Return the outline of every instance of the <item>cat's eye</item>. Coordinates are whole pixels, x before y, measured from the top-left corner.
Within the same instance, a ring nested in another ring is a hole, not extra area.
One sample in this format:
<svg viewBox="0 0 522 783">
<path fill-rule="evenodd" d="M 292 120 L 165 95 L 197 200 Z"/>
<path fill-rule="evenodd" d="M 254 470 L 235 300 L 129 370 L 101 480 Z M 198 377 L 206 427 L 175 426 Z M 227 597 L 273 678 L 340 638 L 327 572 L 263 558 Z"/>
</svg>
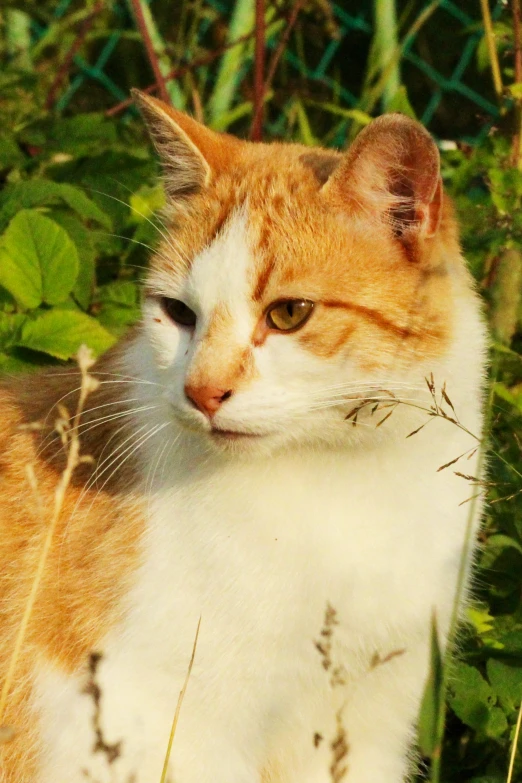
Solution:
<svg viewBox="0 0 522 783">
<path fill-rule="evenodd" d="M 166 297 L 163 297 L 162 302 L 163 309 L 171 320 L 180 325 L 188 327 L 193 327 L 196 322 L 196 315 L 185 303 L 180 300 Z"/>
<path fill-rule="evenodd" d="M 303 326 L 309 318 L 312 313 L 314 306 L 312 301 L 301 299 L 292 299 L 276 302 L 270 307 L 266 315 L 267 326 L 272 329 L 285 332 L 293 331 Z"/>
</svg>

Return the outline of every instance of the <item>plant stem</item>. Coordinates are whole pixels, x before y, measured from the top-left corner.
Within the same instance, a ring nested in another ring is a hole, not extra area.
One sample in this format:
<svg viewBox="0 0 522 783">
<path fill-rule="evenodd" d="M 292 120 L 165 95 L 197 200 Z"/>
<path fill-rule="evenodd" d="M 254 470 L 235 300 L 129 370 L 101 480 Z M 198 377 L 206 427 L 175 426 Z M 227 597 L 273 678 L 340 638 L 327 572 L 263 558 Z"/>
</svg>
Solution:
<svg viewBox="0 0 522 783">
<path fill-rule="evenodd" d="M 520 85 L 522 82 L 522 56 L 521 13 L 520 0 L 512 0 L 512 8 L 514 39 L 514 63 L 515 83 Z M 513 140 L 513 164 L 520 170 L 522 170 L 522 98 L 518 97 L 516 100 L 516 114 L 515 118 L 516 128 Z"/>
<path fill-rule="evenodd" d="M 265 4 L 264 0 L 256 0 L 255 9 L 255 46 L 254 69 L 254 97 L 253 101 L 254 109 L 254 113 L 251 130 L 251 139 L 254 141 L 261 141 L 262 137 L 263 114 L 264 104 L 264 94 L 265 90 L 264 81 L 265 51 Z"/>
<path fill-rule="evenodd" d="M 489 5 L 489 0 L 480 0 L 485 34 L 491 66 L 492 75 L 495 92 L 498 100 L 500 101 L 503 95 L 503 87 L 500 67 L 499 63 L 495 37 Z"/>
<path fill-rule="evenodd" d="M 387 73 L 386 81 L 383 88 L 382 99 L 383 109 L 387 111 L 400 85 L 400 71 L 399 60 L 393 56 L 398 45 L 397 24 L 397 12 L 395 0 L 375 0 L 374 6 L 375 20 L 375 32 L 376 50 L 380 65 L 380 71 Z"/>
<path fill-rule="evenodd" d="M 48 93 L 44 105 L 47 110 L 51 109 L 55 102 L 57 94 L 64 80 L 68 74 L 75 56 L 81 47 L 88 33 L 94 22 L 96 17 L 103 9 L 105 0 L 99 0 L 90 14 L 83 21 L 76 37 L 68 51 L 61 66 L 56 74 Z"/>
<path fill-rule="evenodd" d="M 432 757 L 430 775 L 430 783 L 440 783 L 441 776 L 442 748 L 445 730 L 445 723 L 447 707 L 446 702 L 447 691 L 449 682 L 449 664 L 453 651 L 454 642 L 459 619 L 460 606 L 463 595 L 473 542 L 473 527 L 475 522 L 477 502 L 481 493 L 471 499 L 460 560 L 455 594 L 444 653 L 437 725 L 437 731 L 435 741 L 435 752 Z M 483 434 L 480 443 L 476 474 L 480 477 L 483 471 L 486 455 L 487 434 L 491 431 L 494 392 L 494 388 L 498 371 L 498 363 L 493 367 L 492 378 L 488 398 Z"/>
<path fill-rule="evenodd" d="M 86 399 L 97 383 L 93 377 L 88 374 L 92 360 L 83 345 L 78 355 L 82 379 L 78 404 L 76 412 L 73 418 L 67 441 L 67 456 L 66 465 L 55 491 L 53 508 L 50 521 L 43 542 L 36 569 L 15 641 L 2 690 L 0 694 L 0 724 L 2 724 L 6 710 L 8 697 L 10 692 L 19 658 L 44 572 L 56 529 L 61 515 L 67 489 L 71 481 L 73 473 L 81 462 L 80 449 L 79 426 Z M 36 479 L 32 466 L 28 466 L 28 479 L 35 493 L 38 506 L 43 517 L 44 510 L 40 501 Z"/>
<path fill-rule="evenodd" d="M 511 752 L 509 765 L 506 783 L 511 783 L 513 774 L 516 755 L 519 737 L 522 721 L 522 702 L 519 708 Z"/>
<path fill-rule="evenodd" d="M 160 66 L 159 59 L 154 47 L 149 29 L 145 17 L 144 10 L 142 6 L 142 0 L 129 0 L 133 11 L 137 26 L 141 35 L 146 51 L 148 59 L 156 81 L 161 99 L 168 104 L 170 103 L 170 98 L 165 79 Z"/>
<path fill-rule="evenodd" d="M 180 713 L 182 704 L 187 688 L 193 665 L 195 657 L 199 633 L 201 621 L 200 616 L 198 623 L 193 644 L 192 652 L 184 683 L 179 695 L 177 704 L 173 720 L 163 767 L 160 783 L 166 783 L 168 771 L 169 762 Z"/>
</svg>

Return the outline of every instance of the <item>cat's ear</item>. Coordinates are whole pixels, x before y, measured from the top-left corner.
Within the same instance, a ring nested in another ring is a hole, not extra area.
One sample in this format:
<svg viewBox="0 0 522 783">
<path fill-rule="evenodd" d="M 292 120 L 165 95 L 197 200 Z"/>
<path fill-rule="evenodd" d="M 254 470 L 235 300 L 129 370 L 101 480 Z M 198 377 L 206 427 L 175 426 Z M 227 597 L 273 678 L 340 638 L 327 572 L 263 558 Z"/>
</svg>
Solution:
<svg viewBox="0 0 522 783">
<path fill-rule="evenodd" d="M 175 109 L 163 102 L 134 88 L 132 95 L 141 112 L 159 156 L 164 170 L 167 195 L 173 199 L 191 195 L 197 192 L 211 181 L 213 174 L 230 166 L 233 151 L 242 143 L 233 138 L 210 130 L 186 114 Z"/>
<path fill-rule="evenodd" d="M 436 234 L 440 222 L 442 203 L 442 185 L 438 150 L 432 138 L 421 124 L 401 114 L 387 114 L 376 119 L 362 130 L 346 154 L 345 158 L 332 175 L 322 189 L 326 197 L 338 207 L 353 213 L 361 212 L 387 224 L 395 236 L 407 247 L 417 245 L 420 240 L 432 237 Z"/>
</svg>

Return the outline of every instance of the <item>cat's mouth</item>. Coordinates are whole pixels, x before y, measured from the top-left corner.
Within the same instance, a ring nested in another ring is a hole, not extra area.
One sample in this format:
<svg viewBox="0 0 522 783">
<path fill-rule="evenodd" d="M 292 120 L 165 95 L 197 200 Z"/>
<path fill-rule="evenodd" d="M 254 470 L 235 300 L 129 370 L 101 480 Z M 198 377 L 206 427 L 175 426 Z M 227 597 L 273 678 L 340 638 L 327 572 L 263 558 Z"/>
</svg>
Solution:
<svg viewBox="0 0 522 783">
<path fill-rule="evenodd" d="M 261 433 L 256 433 L 226 429 L 222 429 L 217 427 L 213 427 L 210 431 L 211 436 L 219 440 L 237 440 L 262 437 Z"/>
</svg>

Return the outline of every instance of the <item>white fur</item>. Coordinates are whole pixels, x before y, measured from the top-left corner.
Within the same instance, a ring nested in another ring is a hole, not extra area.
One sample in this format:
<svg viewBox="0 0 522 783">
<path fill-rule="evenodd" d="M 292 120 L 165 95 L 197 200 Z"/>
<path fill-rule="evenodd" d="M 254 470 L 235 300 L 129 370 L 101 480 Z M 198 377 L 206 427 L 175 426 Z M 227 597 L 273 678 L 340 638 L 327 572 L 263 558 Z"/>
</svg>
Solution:
<svg viewBox="0 0 522 783">
<path fill-rule="evenodd" d="M 259 783 L 267 762 L 280 763 L 281 783 L 326 783 L 331 780 L 332 748 L 340 720 L 349 748 L 346 759 L 348 783 L 400 783 L 408 771 L 408 749 L 427 671 L 430 620 L 435 611 L 443 636 L 447 630 L 471 504 L 459 505 L 475 492 L 464 479 L 437 468 L 477 444 L 466 432 L 439 417 L 409 440 L 406 435 L 429 418 L 426 412 L 402 404 L 382 427 L 375 429 L 376 419 L 364 412 L 356 429 L 343 418 L 354 404 L 314 409 L 322 388 L 350 382 L 358 393 L 389 389 L 427 407 L 430 402 L 423 378 L 432 371 L 439 391 L 444 382 L 463 425 L 481 435 L 480 403 L 485 339 L 475 300 L 457 275 L 454 282 L 457 325 L 451 349 L 443 360 L 428 366 L 398 357 L 386 377 L 365 378 L 352 360 L 342 356 L 327 361 L 311 356 L 289 335 L 272 335 L 254 352 L 259 378 L 224 404 L 215 418 L 220 427 L 266 434 L 237 445 L 214 445 L 206 418 L 184 399 L 183 386 L 216 307 L 226 303 L 234 315 L 234 339 L 247 343 L 255 323 L 249 305 L 248 218 L 243 212 L 196 260 L 188 277 L 164 293 L 184 299 L 199 317 L 195 335 L 168 322 L 157 323 L 159 304 L 146 302 L 143 331 L 126 354 L 126 372 L 162 385 L 137 385 L 133 396 L 160 405 L 136 424 L 171 423 L 143 446 L 143 482 L 147 497 L 148 523 L 141 566 L 122 610 L 122 621 L 101 644 L 102 724 L 107 742 L 123 741 L 121 757 L 110 766 L 102 753 L 92 754 L 92 701 L 81 692 L 82 677 L 67 677 L 41 667 L 39 687 L 46 755 L 40 783 L 79 783 L 88 780 L 82 768 L 98 783 L 159 783 L 171 722 L 188 665 L 198 620 L 202 621 L 195 663 L 182 708 L 171 759 L 171 780 L 177 783 Z M 331 666 L 326 671 L 317 647 L 328 604 L 336 609 L 339 624 L 333 627 Z M 475 473 L 478 456 L 466 463 L 465 473 Z M 392 655 L 387 662 L 372 667 L 372 658 Z M 335 668 L 342 683 L 331 685 Z"/>
</svg>

